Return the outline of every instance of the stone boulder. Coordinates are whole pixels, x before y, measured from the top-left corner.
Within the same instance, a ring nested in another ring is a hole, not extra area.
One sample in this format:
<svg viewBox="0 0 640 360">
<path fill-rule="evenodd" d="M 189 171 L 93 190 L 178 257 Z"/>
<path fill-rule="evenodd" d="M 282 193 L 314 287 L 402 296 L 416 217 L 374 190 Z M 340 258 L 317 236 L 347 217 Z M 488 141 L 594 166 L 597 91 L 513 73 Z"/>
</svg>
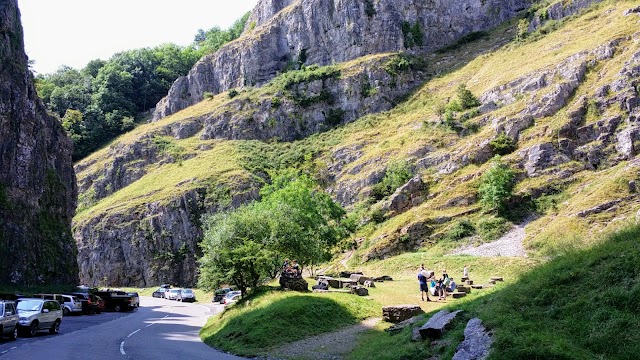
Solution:
<svg viewBox="0 0 640 360">
<path fill-rule="evenodd" d="M 364 274 L 360 271 L 341 271 L 339 275 L 342 278 L 350 278 L 352 274 L 360 275 Z"/>
<path fill-rule="evenodd" d="M 406 320 L 418 315 L 424 314 L 424 310 L 423 310 L 417 305 L 395 305 L 391 306 L 383 306 L 382 311 L 383 321 L 394 323 L 399 323 Z"/>
<path fill-rule="evenodd" d="M 436 339 L 440 338 L 447 329 L 451 323 L 455 318 L 462 310 L 458 310 L 453 312 L 449 312 L 448 310 L 441 310 L 430 318 L 419 330 L 421 335 L 423 339 L 429 338 L 432 339 Z"/>
<path fill-rule="evenodd" d="M 384 330 L 388 332 L 393 335 L 400 333 L 402 330 L 408 326 L 410 326 L 417 322 L 422 320 L 425 316 L 425 314 L 422 314 L 415 316 L 408 319 L 395 324 Z"/>
<path fill-rule="evenodd" d="M 409 209 L 422 203 L 425 199 L 424 195 L 427 188 L 427 186 L 417 174 L 405 184 L 398 188 L 383 205 L 383 210 L 390 211 L 395 214 L 399 214 Z"/>
<path fill-rule="evenodd" d="M 351 286 L 350 292 L 359 296 L 368 296 L 369 294 L 368 289 L 364 287 L 360 286 L 353 286 L 352 288 Z"/>
<path fill-rule="evenodd" d="M 457 346 L 456 351 L 452 359 L 455 360 L 478 360 L 487 359 L 493 340 L 491 333 L 487 331 L 483 325 L 481 320 L 477 318 L 473 318 L 468 322 L 464 332 L 464 341 Z"/>
</svg>

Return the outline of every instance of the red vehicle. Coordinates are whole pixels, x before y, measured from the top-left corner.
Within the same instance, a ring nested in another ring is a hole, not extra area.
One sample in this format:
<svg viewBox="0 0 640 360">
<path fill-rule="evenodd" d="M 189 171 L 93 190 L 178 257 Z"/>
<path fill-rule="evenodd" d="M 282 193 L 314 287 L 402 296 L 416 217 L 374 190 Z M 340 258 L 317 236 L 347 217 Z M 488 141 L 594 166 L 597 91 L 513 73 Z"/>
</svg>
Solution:
<svg viewBox="0 0 640 360">
<path fill-rule="evenodd" d="M 105 310 L 105 301 L 101 297 L 96 295 L 95 297 L 97 302 L 99 311 L 101 312 Z"/>
</svg>

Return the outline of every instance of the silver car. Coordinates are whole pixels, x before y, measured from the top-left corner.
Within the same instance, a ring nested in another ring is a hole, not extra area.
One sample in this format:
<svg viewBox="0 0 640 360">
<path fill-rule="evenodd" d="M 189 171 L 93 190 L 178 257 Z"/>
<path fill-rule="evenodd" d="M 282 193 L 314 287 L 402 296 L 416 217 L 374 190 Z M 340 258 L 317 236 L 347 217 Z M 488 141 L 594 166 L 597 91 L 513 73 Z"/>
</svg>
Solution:
<svg viewBox="0 0 640 360">
<path fill-rule="evenodd" d="M 177 300 L 179 294 L 181 289 L 170 289 L 166 292 L 165 293 L 165 298 L 171 300 Z"/>
<path fill-rule="evenodd" d="M 19 316 L 18 329 L 20 333 L 29 336 L 34 336 L 40 330 L 49 330 L 49 334 L 57 334 L 63 317 L 63 312 L 59 302 L 51 300 L 32 298 L 28 298 L 19 300 L 17 307 Z"/>
<path fill-rule="evenodd" d="M 0 341 L 4 336 L 8 336 L 12 340 L 16 340 L 18 335 L 18 325 L 19 317 L 15 305 L 13 301 L 0 300 Z"/>
<path fill-rule="evenodd" d="M 177 296 L 177 300 L 179 301 L 186 302 L 194 302 L 196 301 L 196 297 L 194 292 L 190 289 L 181 289 Z"/>
</svg>

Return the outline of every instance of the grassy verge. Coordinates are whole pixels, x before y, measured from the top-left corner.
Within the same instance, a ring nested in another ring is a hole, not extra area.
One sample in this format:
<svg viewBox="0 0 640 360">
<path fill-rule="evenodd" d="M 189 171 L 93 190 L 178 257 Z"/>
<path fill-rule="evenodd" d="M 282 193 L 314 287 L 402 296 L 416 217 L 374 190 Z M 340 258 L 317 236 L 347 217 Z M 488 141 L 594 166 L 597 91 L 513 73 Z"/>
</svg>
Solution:
<svg viewBox="0 0 640 360">
<path fill-rule="evenodd" d="M 464 310 L 464 314 L 442 340 L 430 347 L 428 342 L 418 346 L 410 341 L 410 329 L 394 337 L 382 331 L 383 327 L 363 334 L 359 339 L 359 346 L 351 355 L 351 359 L 407 359 L 437 354 L 443 358 L 450 358 L 459 342 L 463 340 L 463 332 L 467 319 L 478 316 L 494 334 L 495 340 L 490 359 L 634 359 L 640 352 L 640 306 L 637 301 L 640 291 L 640 226 L 636 225 L 609 236 L 590 249 L 572 252 L 541 265 L 528 272 L 521 274 L 518 280 L 509 284 L 501 284 L 484 296 L 449 303 L 447 307 Z M 390 346 L 394 346 L 395 352 L 383 351 Z"/>
<path fill-rule="evenodd" d="M 371 300 L 347 294 L 332 293 L 324 294 L 285 292 L 270 290 L 261 290 L 256 295 L 246 298 L 217 316 L 211 318 L 200 334 L 203 341 L 211 346 L 243 356 L 252 356 L 265 355 L 265 351 L 276 346 L 334 330 L 357 323 L 366 318 L 379 315 L 381 310 L 379 305 Z"/>
</svg>

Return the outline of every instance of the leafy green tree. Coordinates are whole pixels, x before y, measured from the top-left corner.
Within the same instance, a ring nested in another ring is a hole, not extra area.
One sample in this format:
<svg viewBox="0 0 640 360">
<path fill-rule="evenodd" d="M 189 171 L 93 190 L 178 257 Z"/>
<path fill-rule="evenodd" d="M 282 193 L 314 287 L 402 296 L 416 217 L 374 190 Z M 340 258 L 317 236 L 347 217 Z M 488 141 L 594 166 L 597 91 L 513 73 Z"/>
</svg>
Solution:
<svg viewBox="0 0 640 360">
<path fill-rule="evenodd" d="M 272 184 L 265 186 L 261 192 L 262 200 L 239 208 L 234 211 L 213 215 L 205 220 L 205 234 L 202 247 L 204 255 L 200 260 L 200 285 L 209 288 L 225 282 L 231 282 L 240 288 L 245 287 L 254 287 L 263 279 L 276 276 L 281 264 L 281 260 L 286 257 L 298 260 L 301 265 L 310 265 L 328 259 L 330 249 L 349 232 L 342 222 L 346 212 L 324 192 L 318 189 L 314 182 L 306 176 L 298 176 L 296 171 L 289 171 L 273 178 Z M 247 252 L 247 247 L 252 248 L 252 253 Z M 230 267 L 234 268 L 232 275 Z"/>
<path fill-rule="evenodd" d="M 489 169 L 482 176 L 478 190 L 480 201 L 485 211 L 490 212 L 495 212 L 501 215 L 506 209 L 506 204 L 512 195 L 515 184 L 515 173 L 501 159 L 497 154 L 492 161 Z"/>
<path fill-rule="evenodd" d="M 391 195 L 399 187 L 406 183 L 413 175 L 410 165 L 405 161 L 394 161 L 390 162 L 385 172 L 385 176 L 381 182 L 373 186 L 372 195 L 376 200 L 380 200 L 387 196 Z"/>
<path fill-rule="evenodd" d="M 464 84 L 460 84 L 456 90 L 456 93 L 459 100 L 460 105 L 463 111 L 464 110 L 476 107 L 481 105 L 480 101 L 476 98 L 470 90 L 468 90 Z"/>
</svg>

